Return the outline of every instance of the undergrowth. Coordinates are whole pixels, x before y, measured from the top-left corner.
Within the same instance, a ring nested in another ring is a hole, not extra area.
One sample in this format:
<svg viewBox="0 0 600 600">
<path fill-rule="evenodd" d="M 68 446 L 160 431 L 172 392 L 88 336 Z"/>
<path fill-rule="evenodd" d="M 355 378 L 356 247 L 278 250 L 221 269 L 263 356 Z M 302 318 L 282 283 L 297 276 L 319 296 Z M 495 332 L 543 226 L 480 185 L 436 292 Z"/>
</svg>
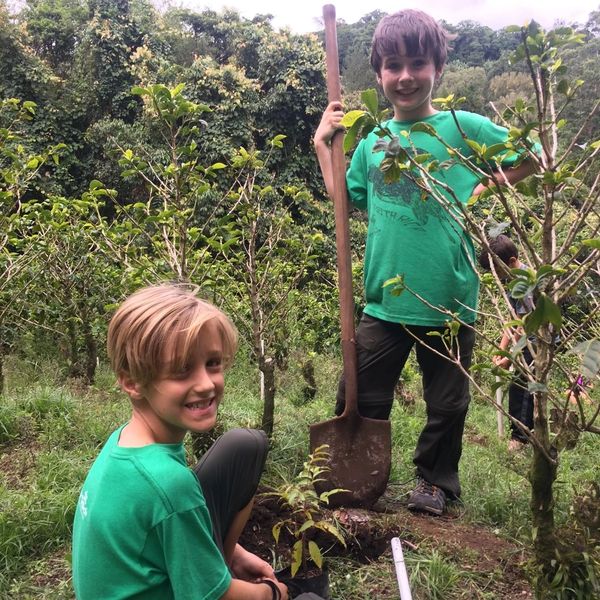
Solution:
<svg viewBox="0 0 600 600">
<path fill-rule="evenodd" d="M 90 388 L 74 383 L 61 383 L 52 364 L 29 364 L 13 359 L 8 362 L 6 392 L 0 399 L 0 600 L 33 598 L 61 600 L 73 598 L 70 586 L 70 544 L 71 526 L 78 492 L 88 468 L 109 434 L 128 418 L 128 403 L 116 388 L 112 374 L 105 368 L 100 368 L 96 385 Z M 461 522 L 486 528 L 526 549 L 531 542 L 527 450 L 513 456 L 506 451 L 506 440 L 497 438 L 495 411 L 475 397 L 468 417 L 461 470 L 464 500 L 457 513 Z M 320 358 L 316 365 L 317 393 L 313 401 L 303 402 L 301 371 L 293 363 L 280 378 L 276 403 L 275 431 L 263 484 L 276 485 L 294 476 L 308 455 L 308 425 L 331 417 L 340 362 L 334 358 Z M 479 573 L 463 569 L 463 559 L 431 541 L 405 553 L 414 600 L 493 599 L 493 577 L 503 577 L 502 573 Z M 405 389 L 414 401 L 403 405 L 396 403 L 392 415 L 393 446 L 391 479 L 388 494 L 402 504 L 413 484 L 412 454 L 426 413 L 420 395 L 418 376 L 405 380 Z M 361 565 L 344 558 L 331 559 L 332 597 L 336 600 L 349 600 L 398 598 L 398 591 L 390 552 L 370 564 Z M 597 458 L 600 453 L 600 438 L 584 437 L 576 449 L 562 455 L 557 495 L 557 524 L 567 525 L 574 497 L 597 478 Z M 226 395 L 219 415 L 224 427 L 255 427 L 260 421 L 261 412 L 256 371 L 242 355 L 227 376 Z"/>
</svg>

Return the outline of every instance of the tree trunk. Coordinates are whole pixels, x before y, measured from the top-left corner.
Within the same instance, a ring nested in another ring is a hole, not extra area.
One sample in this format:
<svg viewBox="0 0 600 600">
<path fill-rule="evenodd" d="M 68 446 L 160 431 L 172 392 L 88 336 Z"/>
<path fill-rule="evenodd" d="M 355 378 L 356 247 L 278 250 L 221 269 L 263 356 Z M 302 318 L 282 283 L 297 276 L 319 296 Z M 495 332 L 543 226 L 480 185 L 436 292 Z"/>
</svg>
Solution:
<svg viewBox="0 0 600 600">
<path fill-rule="evenodd" d="M 86 352 L 84 371 L 84 376 L 86 384 L 91 385 L 94 383 L 96 367 L 97 367 L 97 344 L 93 334 L 92 329 L 87 317 L 86 313 L 82 320 L 82 327 Z"/>
<path fill-rule="evenodd" d="M 69 360 L 68 375 L 69 378 L 79 378 L 82 374 L 79 362 L 77 331 L 76 325 L 74 319 L 70 318 L 67 324 L 68 336 L 68 362 Z"/>
<path fill-rule="evenodd" d="M 558 453 L 554 443 L 550 438 L 550 432 L 548 416 L 548 392 L 538 390 L 534 395 L 534 435 L 539 445 L 533 443 L 533 456 L 529 476 L 531 487 L 531 506 L 534 541 L 535 560 L 540 574 L 538 593 L 553 578 L 555 569 L 551 564 L 556 555 L 556 537 L 554 519 L 554 506 L 553 487 L 557 476 L 558 460 Z M 534 369 L 536 382 L 547 385 L 549 368 L 552 363 L 552 355 L 551 342 L 553 335 L 552 329 L 547 324 L 541 328 L 541 334 L 537 339 Z"/>
<path fill-rule="evenodd" d="M 314 361 L 310 356 L 302 363 L 301 370 L 304 379 L 303 394 L 303 401 L 306 403 L 311 401 L 315 398 L 317 390 L 315 375 Z"/>
<path fill-rule="evenodd" d="M 534 446 L 533 451 L 533 457 L 529 476 L 531 484 L 531 507 L 534 536 L 534 542 L 535 560 L 546 581 L 551 580 L 554 574 L 551 562 L 555 557 L 556 542 L 555 533 L 553 486 L 556 479 L 557 465 L 548 459 L 540 449 Z M 549 453 L 551 457 L 557 458 L 556 449 L 550 448 Z M 538 425 L 536 421 L 536 438 L 538 435 Z"/>
<path fill-rule="evenodd" d="M 259 358 L 259 368 L 264 377 L 264 400 L 262 422 L 262 428 L 266 433 L 269 438 L 271 438 L 273 431 L 275 400 L 276 387 L 275 386 L 275 362 L 273 358 L 261 356 Z"/>
<path fill-rule="evenodd" d="M 4 369 L 5 355 L 2 348 L 2 346 L 0 343 L 0 396 L 4 391 L 5 382 Z"/>
</svg>

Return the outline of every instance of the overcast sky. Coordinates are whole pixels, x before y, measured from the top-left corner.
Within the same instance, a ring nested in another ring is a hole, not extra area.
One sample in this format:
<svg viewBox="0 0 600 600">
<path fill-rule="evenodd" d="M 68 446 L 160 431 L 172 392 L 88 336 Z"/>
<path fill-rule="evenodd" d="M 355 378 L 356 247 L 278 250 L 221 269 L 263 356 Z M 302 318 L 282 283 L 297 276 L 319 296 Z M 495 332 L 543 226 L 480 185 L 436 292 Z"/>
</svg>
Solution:
<svg viewBox="0 0 600 600">
<path fill-rule="evenodd" d="M 558 20 L 568 22 L 586 23 L 589 13 L 600 9 L 600 0 L 429 0 L 425 3 L 399 0 L 372 0 L 367 2 L 354 0 L 341 0 L 333 3 L 336 8 L 337 17 L 343 19 L 348 23 L 356 22 L 364 15 L 377 9 L 389 13 L 406 8 L 414 8 L 421 7 L 437 19 L 443 19 L 450 23 L 457 23 L 463 20 L 471 20 L 496 29 L 512 24 L 521 25 L 533 18 L 548 29 Z M 198 11 L 209 8 L 219 11 L 226 7 L 233 8 L 245 17 L 251 18 L 257 14 L 274 14 L 274 27 L 289 27 L 294 31 L 300 33 L 320 29 L 319 21 L 322 15 L 323 0 L 161 0 L 173 6 L 185 6 Z"/>
</svg>

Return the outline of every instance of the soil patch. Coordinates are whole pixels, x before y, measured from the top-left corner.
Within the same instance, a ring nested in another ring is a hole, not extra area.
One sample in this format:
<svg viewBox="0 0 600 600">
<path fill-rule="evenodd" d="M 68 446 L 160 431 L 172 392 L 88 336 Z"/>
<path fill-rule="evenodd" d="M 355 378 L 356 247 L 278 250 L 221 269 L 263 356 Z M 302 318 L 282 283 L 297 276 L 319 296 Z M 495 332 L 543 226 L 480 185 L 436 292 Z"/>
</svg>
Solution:
<svg viewBox="0 0 600 600">
<path fill-rule="evenodd" d="M 405 555 L 435 548 L 464 571 L 470 572 L 478 579 L 489 580 L 485 589 L 498 598 L 527 600 L 533 597 L 530 585 L 522 567 L 526 558 L 522 547 L 496 535 L 492 530 L 462 522 L 459 510 L 450 510 L 448 514 L 441 517 L 435 517 L 408 511 L 403 503 L 384 496 L 378 510 L 348 509 L 338 509 L 324 512 L 339 520 L 348 530 L 347 548 L 322 540 L 328 556 L 344 556 L 365 564 L 387 553 L 392 561 L 390 541 L 395 536 L 402 540 Z M 272 526 L 287 515 L 276 499 L 258 495 L 252 515 L 240 541 L 241 545 L 270 562 L 273 558 L 274 542 L 272 535 Z M 276 550 L 278 555 L 285 557 L 289 541 L 282 538 Z"/>
</svg>

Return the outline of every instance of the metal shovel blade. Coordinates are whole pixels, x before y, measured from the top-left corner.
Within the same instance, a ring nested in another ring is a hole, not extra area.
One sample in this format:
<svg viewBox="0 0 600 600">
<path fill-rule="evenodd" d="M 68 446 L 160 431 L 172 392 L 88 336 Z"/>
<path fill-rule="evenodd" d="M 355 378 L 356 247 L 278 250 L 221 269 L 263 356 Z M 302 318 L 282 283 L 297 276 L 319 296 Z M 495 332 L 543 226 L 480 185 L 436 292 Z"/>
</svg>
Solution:
<svg viewBox="0 0 600 600">
<path fill-rule="evenodd" d="M 329 497 L 329 507 L 352 506 L 371 507 L 384 492 L 390 475 L 391 429 L 390 422 L 362 417 L 356 413 L 350 413 L 310 426 L 310 445 L 313 450 L 324 443 L 329 445 L 330 460 L 329 464 L 330 470 L 325 473 L 323 480 L 314 486 L 319 494 L 334 489 L 344 489 L 349 491 L 334 494 Z"/>
</svg>

